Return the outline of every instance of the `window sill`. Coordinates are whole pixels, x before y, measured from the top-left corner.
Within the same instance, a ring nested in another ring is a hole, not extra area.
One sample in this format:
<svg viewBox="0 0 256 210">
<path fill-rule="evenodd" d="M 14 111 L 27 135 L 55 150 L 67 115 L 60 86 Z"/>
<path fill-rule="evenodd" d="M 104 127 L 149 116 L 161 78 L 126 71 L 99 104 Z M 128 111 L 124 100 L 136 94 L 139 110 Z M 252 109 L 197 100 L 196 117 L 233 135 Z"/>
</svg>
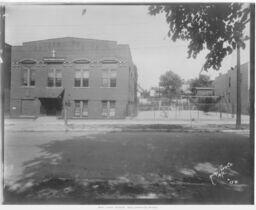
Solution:
<svg viewBox="0 0 256 210">
<path fill-rule="evenodd" d="M 99 88 L 118 88 L 116 87 L 102 87 L 102 86 Z"/>
<path fill-rule="evenodd" d="M 72 87 L 75 88 L 81 89 L 80 88 L 82 89 L 83 88 L 92 88 L 90 87 Z"/>
<path fill-rule="evenodd" d="M 35 86 L 20 86 L 23 88 L 35 88 Z"/>
</svg>

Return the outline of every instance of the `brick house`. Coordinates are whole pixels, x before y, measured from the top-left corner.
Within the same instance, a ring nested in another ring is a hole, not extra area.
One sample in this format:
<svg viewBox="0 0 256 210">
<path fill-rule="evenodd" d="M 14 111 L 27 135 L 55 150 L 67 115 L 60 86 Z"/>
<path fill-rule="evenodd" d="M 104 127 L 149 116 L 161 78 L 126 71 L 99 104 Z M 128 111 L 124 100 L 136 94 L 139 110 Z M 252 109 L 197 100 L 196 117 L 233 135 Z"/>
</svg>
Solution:
<svg viewBox="0 0 256 210">
<path fill-rule="evenodd" d="M 113 41 L 98 40 L 68 37 L 60 38 L 36 41 L 26 42 L 21 46 L 12 46 L 12 53 L 11 84 L 11 116 L 19 116 L 23 115 L 32 116 L 39 116 L 48 115 L 59 116 L 63 115 L 64 107 L 67 107 L 68 115 L 69 118 L 86 118 L 90 119 L 113 118 L 122 118 L 129 116 L 136 115 L 137 101 L 137 70 L 132 60 L 130 49 L 128 45 L 117 44 L 117 42 Z"/>
<path fill-rule="evenodd" d="M 10 97 L 11 79 L 11 49 L 12 49 L 10 45 L 9 44 L 5 44 L 5 50 L 3 56 L 3 63 L 4 79 L 3 83 L 4 91 L 4 96 L 3 100 L 4 104 L 4 113 L 9 115 L 10 111 Z"/>
<path fill-rule="evenodd" d="M 226 73 L 225 74 L 221 74 L 217 77 L 215 79 L 213 82 L 214 89 L 215 93 L 215 95 L 224 97 L 223 98 L 222 107 L 224 111 L 226 111 L 230 113 L 235 113 L 236 111 L 237 89 L 237 68 L 235 67 L 236 68 L 230 70 Z M 249 112 L 249 85 L 250 87 L 249 80 L 249 62 L 242 64 L 240 68 L 241 72 L 241 109 L 243 114 L 248 114 Z"/>
</svg>

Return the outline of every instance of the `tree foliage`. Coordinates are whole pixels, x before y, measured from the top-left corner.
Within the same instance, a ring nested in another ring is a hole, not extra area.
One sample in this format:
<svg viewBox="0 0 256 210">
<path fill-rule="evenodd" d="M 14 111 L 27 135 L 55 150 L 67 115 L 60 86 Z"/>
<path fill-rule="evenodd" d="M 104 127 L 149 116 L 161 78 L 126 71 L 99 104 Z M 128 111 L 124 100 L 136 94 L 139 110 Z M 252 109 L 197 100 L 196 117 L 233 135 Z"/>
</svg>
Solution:
<svg viewBox="0 0 256 210">
<path fill-rule="evenodd" d="M 207 48 L 209 52 L 206 56 L 206 61 L 202 69 L 207 70 L 211 68 L 217 70 L 221 67 L 221 63 L 224 58 L 239 46 L 240 47 L 245 48 L 245 44 L 243 40 L 243 31 L 247 22 L 249 21 L 249 15 L 250 9 L 247 5 L 240 3 L 171 3 L 162 5 L 158 4 L 149 6 L 149 14 L 154 15 L 164 12 L 169 28 L 168 36 L 174 41 L 178 39 L 186 41 L 189 41 L 188 48 L 188 58 L 192 57 L 196 58 L 199 52 Z"/>
<path fill-rule="evenodd" d="M 212 84 L 212 82 L 209 76 L 200 74 L 198 78 L 192 79 L 191 79 L 189 83 L 190 87 L 191 90 L 196 87 L 210 87 Z"/>
<path fill-rule="evenodd" d="M 146 98 L 148 98 L 150 95 L 150 91 L 148 90 L 143 90 L 141 93 L 141 97 Z"/>
<path fill-rule="evenodd" d="M 176 96 L 180 93 L 180 89 L 182 85 L 182 80 L 179 75 L 178 75 L 171 71 L 167 71 L 166 73 L 160 76 L 160 80 L 159 84 L 161 92 L 161 96 L 162 95 L 166 97 L 171 98 Z"/>
</svg>

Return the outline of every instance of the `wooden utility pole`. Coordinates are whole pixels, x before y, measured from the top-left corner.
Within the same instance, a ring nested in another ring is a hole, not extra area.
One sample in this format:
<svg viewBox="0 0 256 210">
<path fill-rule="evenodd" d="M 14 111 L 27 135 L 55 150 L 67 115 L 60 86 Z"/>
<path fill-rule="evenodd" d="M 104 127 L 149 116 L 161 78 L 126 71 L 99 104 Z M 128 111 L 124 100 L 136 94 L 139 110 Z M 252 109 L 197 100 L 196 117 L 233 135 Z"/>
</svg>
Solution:
<svg viewBox="0 0 256 210">
<path fill-rule="evenodd" d="M 5 7 L 2 5 L 0 5 L 0 82 L 0 91 L 1 95 L 0 104 L 0 114 L 1 136 L 1 140 L 2 158 L 2 163 L 4 163 L 4 69 L 4 65 L 5 43 Z M 4 164 L 2 164 L 2 171 L 4 171 Z M 4 177 L 2 180 L 3 180 L 4 183 Z M 4 186 L 3 184 L 2 186 Z"/>
<path fill-rule="evenodd" d="M 236 108 L 237 106 L 236 113 L 236 127 L 238 130 L 241 126 L 241 79 L 240 62 L 240 47 L 238 43 L 237 45 L 237 104 Z"/>
<path fill-rule="evenodd" d="M 255 80 L 254 82 L 255 74 L 255 51 L 255 47 L 254 49 L 255 43 L 255 4 L 251 4 L 250 7 L 251 8 L 250 15 L 250 38 L 251 36 L 250 43 L 250 138 L 252 143 L 253 141 L 253 144 L 251 148 L 254 148 L 254 118 L 255 110 L 254 106 L 255 98 Z"/>
<path fill-rule="evenodd" d="M 254 109 L 255 95 L 255 80 L 254 82 L 255 74 L 255 46 L 255 4 L 251 2 L 250 7 L 250 38 L 251 36 L 250 43 L 250 146 L 251 162 L 250 160 L 251 166 L 251 176 L 252 178 L 249 185 L 250 186 L 249 191 L 250 189 L 250 203 L 253 204 L 254 202 L 254 190 L 255 182 L 254 177 L 255 154 L 254 147 L 255 149 L 254 135 L 255 137 L 254 129 L 255 129 L 254 125 L 255 125 L 254 121 L 255 107 Z"/>
</svg>

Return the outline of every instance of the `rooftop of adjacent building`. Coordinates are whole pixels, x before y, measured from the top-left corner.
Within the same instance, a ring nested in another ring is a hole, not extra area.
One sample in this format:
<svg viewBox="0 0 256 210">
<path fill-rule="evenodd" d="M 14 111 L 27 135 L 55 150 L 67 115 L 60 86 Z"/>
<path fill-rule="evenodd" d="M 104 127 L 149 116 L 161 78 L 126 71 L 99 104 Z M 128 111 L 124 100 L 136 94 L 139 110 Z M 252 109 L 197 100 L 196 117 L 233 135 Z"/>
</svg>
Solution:
<svg viewBox="0 0 256 210">
<path fill-rule="evenodd" d="M 220 78 L 229 74 L 234 73 L 236 72 L 237 66 L 233 66 L 235 67 L 230 67 L 230 69 L 225 73 L 219 73 L 219 74 L 215 79 L 215 80 Z M 247 71 L 249 70 L 248 65 L 249 67 L 249 62 L 246 62 L 240 65 L 240 70 L 243 71 Z"/>
<path fill-rule="evenodd" d="M 56 38 L 44 39 L 31 41 L 23 42 L 22 45 L 14 45 L 17 46 L 23 46 L 36 44 L 40 42 L 41 43 L 46 43 L 59 41 L 60 42 L 76 41 L 79 42 L 93 42 L 109 44 L 115 46 L 113 45 L 122 46 L 130 46 L 127 44 L 118 44 L 117 41 L 110 40 L 92 39 L 83 38 L 75 37 L 58 37 Z"/>
</svg>

